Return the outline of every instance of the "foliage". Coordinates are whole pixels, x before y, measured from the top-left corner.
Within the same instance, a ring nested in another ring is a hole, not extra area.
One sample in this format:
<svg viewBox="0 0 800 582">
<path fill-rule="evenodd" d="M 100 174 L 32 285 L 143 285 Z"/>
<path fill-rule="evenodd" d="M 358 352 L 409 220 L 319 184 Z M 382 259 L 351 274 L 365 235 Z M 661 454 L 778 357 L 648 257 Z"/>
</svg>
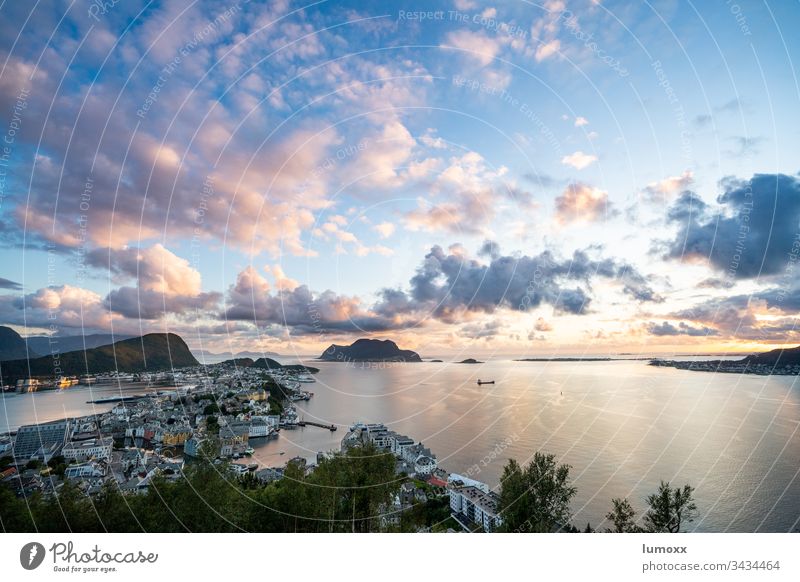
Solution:
<svg viewBox="0 0 800 582">
<path fill-rule="evenodd" d="M 551 454 L 536 453 L 531 461 L 524 469 L 513 459 L 509 460 L 504 469 L 501 480 L 500 511 L 503 521 L 503 530 L 510 532 L 550 532 L 564 527 L 568 524 L 570 517 L 569 503 L 578 490 L 569 485 L 569 465 L 556 465 L 555 456 Z"/>
<path fill-rule="evenodd" d="M 67 481 L 56 496 L 44 496 L 38 493 L 19 499 L 6 486 L 0 486 L 0 528 L 7 532 L 185 532 L 232 532 L 243 531 L 288 532 L 295 531 L 310 532 L 379 531 L 381 527 L 381 510 L 390 504 L 400 484 L 394 474 L 394 458 L 371 447 L 356 447 L 344 454 L 338 454 L 323 461 L 309 477 L 301 466 L 290 463 L 283 479 L 262 486 L 253 476 L 237 478 L 228 473 L 226 464 L 216 465 L 202 458 L 185 467 L 183 480 L 169 481 L 161 477 L 155 478 L 145 493 L 122 495 L 116 485 L 106 483 L 99 495 L 88 497 Z"/>
<path fill-rule="evenodd" d="M 697 514 L 697 506 L 693 498 L 694 488 L 688 485 L 671 489 L 669 482 L 662 481 L 657 492 L 647 497 L 646 501 L 649 507 L 644 517 L 646 531 L 655 532 L 680 533 L 683 524 L 692 522 Z"/>
<path fill-rule="evenodd" d="M 613 529 L 607 529 L 606 532 L 619 533 L 632 533 L 642 531 L 635 523 L 635 517 L 636 513 L 628 500 L 624 499 L 614 498 L 612 501 L 613 509 L 606 515 L 606 519 L 610 521 L 613 525 Z"/>
</svg>

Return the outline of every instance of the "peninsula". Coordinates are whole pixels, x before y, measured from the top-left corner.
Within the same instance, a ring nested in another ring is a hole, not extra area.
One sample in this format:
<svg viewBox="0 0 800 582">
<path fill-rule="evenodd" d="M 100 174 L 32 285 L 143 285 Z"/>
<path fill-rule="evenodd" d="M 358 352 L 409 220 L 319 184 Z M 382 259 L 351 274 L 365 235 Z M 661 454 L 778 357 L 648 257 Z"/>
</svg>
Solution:
<svg viewBox="0 0 800 582">
<path fill-rule="evenodd" d="M 795 375 L 800 374 L 800 346 L 792 348 L 781 348 L 758 354 L 751 355 L 739 360 L 722 360 L 684 361 L 655 359 L 650 362 L 651 366 L 668 367 L 673 367 L 677 369 L 725 373 L 738 373 L 762 375 Z"/>
</svg>

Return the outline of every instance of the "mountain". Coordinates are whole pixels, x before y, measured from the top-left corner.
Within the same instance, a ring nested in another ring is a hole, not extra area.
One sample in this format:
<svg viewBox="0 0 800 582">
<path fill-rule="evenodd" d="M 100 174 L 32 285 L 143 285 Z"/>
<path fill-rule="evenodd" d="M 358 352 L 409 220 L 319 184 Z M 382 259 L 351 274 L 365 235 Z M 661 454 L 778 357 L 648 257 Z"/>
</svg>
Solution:
<svg viewBox="0 0 800 582">
<path fill-rule="evenodd" d="M 742 363 L 747 363 L 753 365 L 763 365 L 779 367 L 800 365 L 800 346 L 792 348 L 777 349 L 766 352 L 745 357 L 745 358 L 739 361 Z"/>
<path fill-rule="evenodd" d="M 0 325 L 0 361 L 4 361 L 22 359 L 32 356 L 36 357 L 41 352 L 37 350 L 29 353 L 24 339 L 15 331 L 11 328 Z"/>
<path fill-rule="evenodd" d="M 196 352 L 197 359 L 207 365 L 215 364 L 234 359 L 247 359 L 247 358 L 255 360 L 262 357 L 269 356 L 280 356 L 277 353 L 271 352 L 242 351 L 235 353 L 229 351 L 225 352 L 216 353 L 204 350 L 200 350 Z"/>
<path fill-rule="evenodd" d="M 54 352 L 62 353 L 94 348 L 112 344 L 117 341 L 129 339 L 136 336 L 112 334 L 89 334 L 87 335 L 65 336 L 31 336 L 26 338 L 29 348 L 38 354 L 50 354 Z"/>
<path fill-rule="evenodd" d="M 29 376 L 51 378 L 61 375 L 68 376 L 87 374 L 95 374 L 112 371 L 127 372 L 155 371 L 199 365 L 183 339 L 175 334 L 156 333 L 115 342 L 114 344 L 90 349 L 61 353 L 57 359 L 51 355 L 27 360 L 21 359 L 0 363 L 3 383 L 10 383 L 20 378 L 25 378 Z"/>
<path fill-rule="evenodd" d="M 388 340 L 360 339 L 348 346 L 344 346 L 333 344 L 319 357 L 320 360 L 329 361 L 352 362 L 388 361 L 401 362 L 422 362 L 420 357 L 415 351 L 399 349 L 395 342 Z"/>
</svg>

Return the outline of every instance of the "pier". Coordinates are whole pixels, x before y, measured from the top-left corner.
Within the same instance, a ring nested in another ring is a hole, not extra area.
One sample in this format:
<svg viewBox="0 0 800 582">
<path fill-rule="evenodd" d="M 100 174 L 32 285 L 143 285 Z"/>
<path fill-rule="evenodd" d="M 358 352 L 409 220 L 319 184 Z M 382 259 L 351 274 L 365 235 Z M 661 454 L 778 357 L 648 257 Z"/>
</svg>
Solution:
<svg viewBox="0 0 800 582">
<path fill-rule="evenodd" d="M 311 426 L 315 426 L 321 428 L 327 429 L 333 432 L 337 430 L 337 426 L 333 424 L 328 425 L 311 421 L 301 420 L 297 422 L 300 427 Z"/>
</svg>

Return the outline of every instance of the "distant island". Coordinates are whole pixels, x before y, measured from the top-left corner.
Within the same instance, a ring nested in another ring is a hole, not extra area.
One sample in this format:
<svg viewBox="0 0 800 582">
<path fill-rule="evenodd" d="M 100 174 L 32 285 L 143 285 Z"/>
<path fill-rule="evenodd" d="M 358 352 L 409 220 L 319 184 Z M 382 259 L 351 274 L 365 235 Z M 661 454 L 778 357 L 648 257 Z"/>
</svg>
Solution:
<svg viewBox="0 0 800 582">
<path fill-rule="evenodd" d="M 230 366 L 246 368 L 257 368 L 270 370 L 285 371 L 316 374 L 320 370 L 317 368 L 300 364 L 282 364 L 273 359 L 264 357 L 254 360 L 248 357 L 236 358 L 224 361 L 219 363 L 220 366 Z"/>
<path fill-rule="evenodd" d="M 421 362 L 422 360 L 416 352 L 409 350 L 401 350 L 396 343 L 390 340 L 360 339 L 347 346 L 333 344 L 326 349 L 319 358 L 319 360 L 326 361 L 351 362 Z"/>
<path fill-rule="evenodd" d="M 609 361 L 613 359 L 609 357 L 552 357 L 550 358 L 523 358 L 514 360 L 514 361 L 527 362 L 586 362 Z M 617 358 L 620 359 L 650 359 L 648 358 Z"/>
<path fill-rule="evenodd" d="M 53 378 L 60 376 L 76 376 L 116 371 L 121 372 L 137 372 L 166 370 L 200 365 L 180 336 L 170 333 L 154 333 L 116 342 L 110 345 L 28 359 L 17 359 L 0 363 L 0 371 L 3 383 L 10 383 L 16 380 L 30 377 Z"/>
<path fill-rule="evenodd" d="M 281 354 L 269 351 L 241 351 L 234 353 L 229 351 L 225 352 L 214 352 L 202 350 L 195 350 L 194 353 L 200 362 L 209 365 L 224 362 L 236 359 L 243 359 L 248 358 L 252 360 L 256 360 L 263 357 L 277 357 Z"/>
<path fill-rule="evenodd" d="M 479 364 L 484 363 L 473 358 L 469 358 L 456 363 L 467 364 Z"/>
<path fill-rule="evenodd" d="M 726 373 L 740 373 L 762 375 L 795 375 L 800 374 L 800 346 L 792 348 L 781 348 L 758 354 L 751 355 L 739 360 L 719 360 L 685 361 L 653 359 L 649 365 L 661 367 L 671 367 L 684 370 Z"/>
</svg>

